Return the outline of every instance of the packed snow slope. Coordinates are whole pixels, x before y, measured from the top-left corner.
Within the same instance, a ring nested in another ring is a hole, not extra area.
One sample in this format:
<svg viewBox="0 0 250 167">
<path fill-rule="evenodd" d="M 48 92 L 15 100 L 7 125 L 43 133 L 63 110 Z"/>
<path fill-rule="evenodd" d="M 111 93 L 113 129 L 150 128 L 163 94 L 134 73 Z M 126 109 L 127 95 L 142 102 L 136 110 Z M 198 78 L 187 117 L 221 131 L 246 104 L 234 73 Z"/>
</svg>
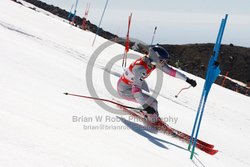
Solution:
<svg viewBox="0 0 250 167">
<path fill-rule="evenodd" d="M 227 167 L 231 166 L 244 167 L 250 166 L 249 154 L 250 142 L 250 98 L 236 93 L 216 85 L 212 87 L 207 104 L 204 115 L 199 138 L 213 144 L 219 151 L 215 156 L 211 156 L 197 149 L 194 160 L 189 159 L 190 153 L 187 149 L 187 144 L 175 138 L 154 131 L 138 127 L 142 123 L 125 115 L 114 114 L 105 110 L 93 101 L 75 97 L 65 96 L 62 92 L 68 92 L 89 95 L 86 81 L 92 79 L 96 91 L 99 97 L 112 99 L 113 97 L 103 83 L 104 70 L 107 63 L 116 56 L 123 53 L 124 49 L 122 46 L 115 44 L 107 48 L 100 54 L 93 67 L 93 78 L 86 78 L 86 70 L 88 62 L 95 49 L 105 42 L 104 38 L 98 37 L 94 46 L 92 48 L 93 33 L 83 31 L 54 16 L 35 11 L 8 0 L 0 0 L 0 7 L 0 89 L 0 167 L 11 167 L 15 166 L 22 167 L 34 166 L 55 167 L 63 166 L 68 167 L 82 167 L 86 166 L 97 167 L 102 166 L 106 167 L 115 166 L 125 167 L 150 166 L 222 166 Z M 192 127 L 200 97 L 204 80 L 189 74 L 185 74 L 197 81 L 197 87 L 186 90 L 177 98 L 173 97 L 183 87 L 189 86 L 184 82 L 165 75 L 162 88 L 158 98 L 160 115 L 172 126 L 187 133 L 191 132 Z M 109 77 L 114 88 L 122 70 L 120 61 L 114 64 Z M 156 77 L 155 71 L 148 80 L 150 87 L 154 88 Z M 136 106 L 138 105 L 119 100 L 126 104 Z"/>
</svg>

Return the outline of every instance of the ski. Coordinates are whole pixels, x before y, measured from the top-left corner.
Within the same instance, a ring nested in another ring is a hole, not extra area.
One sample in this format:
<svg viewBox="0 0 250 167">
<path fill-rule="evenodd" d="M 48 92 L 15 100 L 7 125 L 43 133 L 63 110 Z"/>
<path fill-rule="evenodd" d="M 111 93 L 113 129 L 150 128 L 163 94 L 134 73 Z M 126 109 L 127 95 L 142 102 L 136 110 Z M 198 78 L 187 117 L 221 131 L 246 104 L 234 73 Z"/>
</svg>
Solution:
<svg viewBox="0 0 250 167">
<path fill-rule="evenodd" d="M 172 134 L 177 136 L 183 139 L 188 141 L 189 143 L 190 137 L 191 136 L 185 133 L 175 129 L 171 127 L 161 120 L 159 120 L 159 123 L 162 124 L 163 132 L 165 128 L 165 131 L 170 131 Z M 197 143 L 198 143 L 208 148 L 213 149 L 214 147 L 214 145 L 207 143 L 201 140 L 197 139 Z"/>
<path fill-rule="evenodd" d="M 185 143 L 189 143 L 190 137 L 189 135 L 173 128 L 168 125 L 159 118 L 159 120 L 155 123 L 150 122 L 144 119 L 144 117 L 139 113 L 135 111 L 131 110 L 119 105 L 116 105 L 125 112 L 132 116 L 137 118 L 144 122 L 146 124 L 164 133 L 172 136 L 175 137 L 179 138 L 181 140 L 187 142 Z M 209 144 L 201 140 L 197 140 L 197 144 L 196 147 L 202 151 L 210 155 L 213 155 L 217 153 L 219 151 L 214 149 L 213 150 L 214 146 L 215 145 Z"/>
<path fill-rule="evenodd" d="M 186 142 L 187 143 L 189 143 L 190 139 L 190 137 L 189 135 L 185 133 L 175 129 L 171 127 L 164 122 L 160 119 L 159 118 L 159 122 L 158 120 L 156 127 L 157 125 L 157 129 L 174 137 L 177 137 L 182 140 Z M 214 149 L 214 145 L 209 144 L 201 140 L 197 140 L 197 142 L 196 147 L 205 152 L 211 155 L 213 155 L 217 153 L 219 151 Z"/>
<path fill-rule="evenodd" d="M 83 98 L 96 100 L 103 101 L 114 104 L 120 109 L 125 112 L 141 120 L 146 124 L 162 132 L 170 135 L 174 137 L 177 137 L 182 140 L 188 143 L 189 143 L 190 137 L 189 135 L 173 128 L 168 125 L 163 121 L 160 119 L 155 123 L 150 122 L 146 120 L 145 119 L 141 114 L 140 116 L 140 112 L 136 112 L 136 111 L 140 111 L 140 109 L 124 105 L 119 102 L 115 102 L 117 101 L 113 99 L 113 101 L 111 100 L 93 97 L 75 94 L 67 93 L 67 92 L 63 94 L 67 95 L 74 96 Z M 209 144 L 201 140 L 197 139 L 197 143 L 196 147 L 205 152 L 211 155 L 217 154 L 218 150 L 213 149 L 215 145 Z"/>
</svg>

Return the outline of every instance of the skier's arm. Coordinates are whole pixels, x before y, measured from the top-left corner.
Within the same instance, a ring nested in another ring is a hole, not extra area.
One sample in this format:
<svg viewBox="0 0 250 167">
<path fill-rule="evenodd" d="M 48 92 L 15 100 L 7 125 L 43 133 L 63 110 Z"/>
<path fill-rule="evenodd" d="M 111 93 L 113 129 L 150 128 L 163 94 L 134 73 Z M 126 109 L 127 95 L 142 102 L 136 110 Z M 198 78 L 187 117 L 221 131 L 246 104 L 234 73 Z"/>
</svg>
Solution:
<svg viewBox="0 0 250 167">
<path fill-rule="evenodd" d="M 178 78 L 185 81 L 187 80 L 187 76 L 176 70 L 172 68 L 166 64 L 167 65 L 164 65 L 161 69 L 163 72 L 167 74 L 176 78 Z"/>
<path fill-rule="evenodd" d="M 178 71 L 172 68 L 166 64 L 167 65 L 164 65 L 161 69 L 163 72 L 169 75 L 180 79 L 187 82 L 188 83 L 192 86 L 195 87 L 197 84 L 195 80 L 189 78 L 185 75 Z"/>
</svg>

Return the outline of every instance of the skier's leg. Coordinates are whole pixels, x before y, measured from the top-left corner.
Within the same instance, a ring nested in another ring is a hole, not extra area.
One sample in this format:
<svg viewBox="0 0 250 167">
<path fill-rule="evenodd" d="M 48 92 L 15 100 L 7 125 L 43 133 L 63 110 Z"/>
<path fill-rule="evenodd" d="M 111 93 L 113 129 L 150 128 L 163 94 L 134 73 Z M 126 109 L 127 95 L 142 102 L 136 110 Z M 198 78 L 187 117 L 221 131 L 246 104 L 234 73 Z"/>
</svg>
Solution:
<svg viewBox="0 0 250 167">
<path fill-rule="evenodd" d="M 143 93 L 143 96 L 145 100 L 145 102 L 143 106 L 144 109 L 145 107 L 145 110 L 143 110 L 144 115 L 146 116 L 149 121 L 153 122 L 157 122 L 159 116 L 158 111 L 158 104 L 157 100 L 153 97 Z"/>
<path fill-rule="evenodd" d="M 126 100 L 130 101 L 135 102 L 137 103 L 136 99 L 135 99 L 133 94 L 132 93 L 132 86 L 126 84 L 121 81 L 121 80 L 120 78 L 117 84 L 117 91 L 120 97 Z"/>
<path fill-rule="evenodd" d="M 117 85 L 117 89 L 118 93 L 122 98 L 127 100 L 130 101 L 141 104 L 142 106 L 145 110 L 142 110 L 143 113 L 145 117 L 146 117 L 152 122 L 156 122 L 158 117 L 158 104 L 157 100 L 153 97 L 148 95 L 149 94 L 142 93 L 143 97 L 144 98 L 140 98 L 140 101 L 137 101 L 132 92 L 132 86 L 125 84 L 120 80 L 119 80 Z M 151 110 L 148 109 L 151 108 Z"/>
</svg>

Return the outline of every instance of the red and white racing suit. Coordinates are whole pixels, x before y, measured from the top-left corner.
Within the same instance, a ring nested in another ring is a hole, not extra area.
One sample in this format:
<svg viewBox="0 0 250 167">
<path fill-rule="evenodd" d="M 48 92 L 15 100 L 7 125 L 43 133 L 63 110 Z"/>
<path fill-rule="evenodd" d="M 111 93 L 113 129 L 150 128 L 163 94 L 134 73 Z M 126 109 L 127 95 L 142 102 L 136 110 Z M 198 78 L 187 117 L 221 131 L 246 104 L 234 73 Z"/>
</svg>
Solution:
<svg viewBox="0 0 250 167">
<path fill-rule="evenodd" d="M 148 57 L 145 56 L 137 60 L 131 64 L 130 65 L 125 71 L 120 78 L 117 84 L 117 90 L 120 96 L 125 99 L 131 101 L 138 103 L 143 106 L 148 105 L 155 109 L 156 112 L 158 112 L 157 105 L 157 100 L 147 94 L 142 92 L 142 89 L 149 93 L 149 89 L 147 84 L 145 80 L 151 73 L 155 68 L 155 66 L 152 66 L 150 61 Z M 159 69 L 163 71 L 163 72 L 172 76 L 183 80 L 186 81 L 187 77 L 183 74 L 177 71 L 165 64 Z"/>
</svg>

